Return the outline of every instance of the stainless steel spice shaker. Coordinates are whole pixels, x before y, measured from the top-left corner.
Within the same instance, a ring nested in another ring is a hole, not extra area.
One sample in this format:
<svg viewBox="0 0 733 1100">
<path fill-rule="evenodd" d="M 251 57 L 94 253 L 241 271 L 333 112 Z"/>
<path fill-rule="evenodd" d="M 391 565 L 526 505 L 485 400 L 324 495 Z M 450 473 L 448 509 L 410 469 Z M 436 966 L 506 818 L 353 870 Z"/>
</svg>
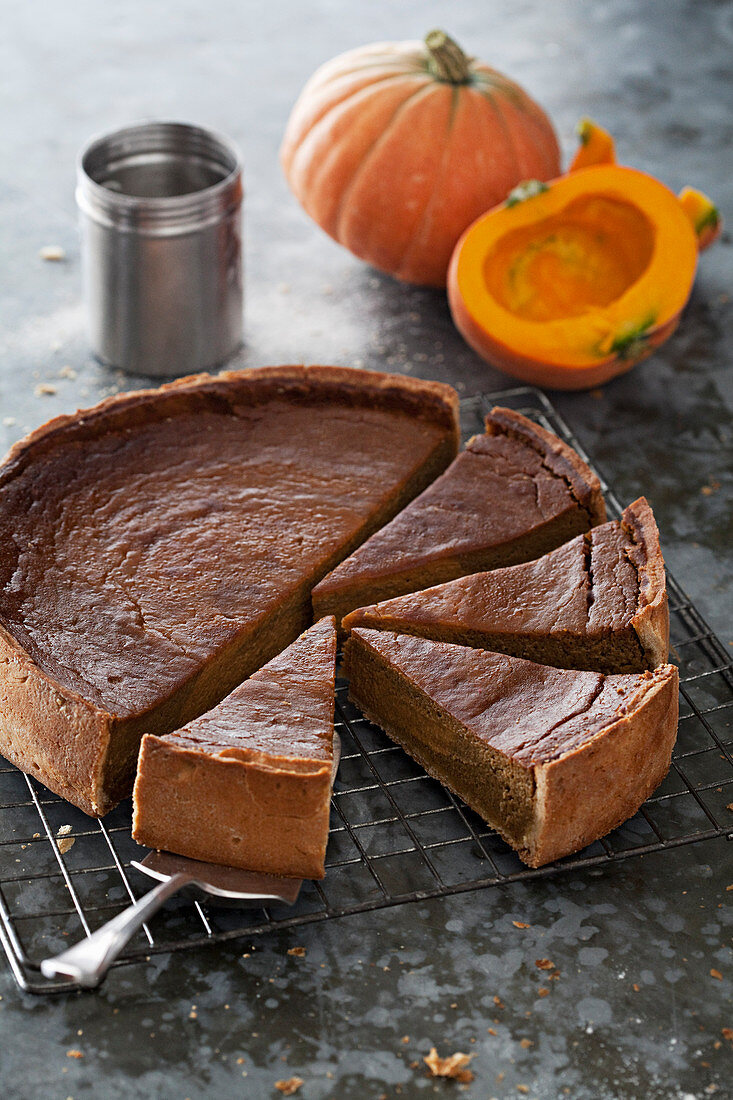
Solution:
<svg viewBox="0 0 733 1100">
<path fill-rule="evenodd" d="M 241 345 L 243 320 L 241 238 L 242 171 L 239 153 L 229 141 L 201 127 L 175 122 L 149 122 L 125 128 L 92 141 L 82 152 L 78 161 L 76 198 L 81 214 L 83 279 L 88 328 L 94 354 L 103 361 L 131 373 L 168 377 L 206 370 L 225 362 Z"/>
</svg>

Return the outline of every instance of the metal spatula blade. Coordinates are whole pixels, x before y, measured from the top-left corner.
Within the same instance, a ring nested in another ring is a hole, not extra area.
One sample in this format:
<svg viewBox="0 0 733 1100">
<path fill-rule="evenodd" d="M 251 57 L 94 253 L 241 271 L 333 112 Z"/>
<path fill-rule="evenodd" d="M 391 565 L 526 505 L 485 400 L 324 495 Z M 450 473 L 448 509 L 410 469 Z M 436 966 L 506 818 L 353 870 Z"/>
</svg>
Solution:
<svg viewBox="0 0 733 1100">
<path fill-rule="evenodd" d="M 189 875 L 189 884 L 182 888 L 182 892 L 196 897 L 214 899 L 216 904 L 244 907 L 280 903 L 291 905 L 296 901 L 303 881 L 199 861 L 167 852 L 153 850 L 141 861 L 131 861 L 131 865 L 151 878 L 164 882 L 181 873 Z"/>
</svg>

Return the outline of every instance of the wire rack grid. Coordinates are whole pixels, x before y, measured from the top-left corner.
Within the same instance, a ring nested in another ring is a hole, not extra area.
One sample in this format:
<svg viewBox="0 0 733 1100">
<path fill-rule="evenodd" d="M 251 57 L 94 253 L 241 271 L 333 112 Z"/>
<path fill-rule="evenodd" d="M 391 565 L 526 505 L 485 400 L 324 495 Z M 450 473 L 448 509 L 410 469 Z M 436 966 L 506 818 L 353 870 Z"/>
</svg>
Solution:
<svg viewBox="0 0 733 1100">
<path fill-rule="evenodd" d="M 324 881 L 304 883 L 297 905 L 244 910 L 210 908 L 183 898 L 173 899 L 132 941 L 116 965 L 144 961 L 147 956 L 367 911 L 556 873 L 571 868 L 607 865 L 616 860 L 721 836 L 733 837 L 733 668 L 728 654 L 675 580 L 668 576 L 673 654 L 681 673 L 680 725 L 672 766 L 665 781 L 632 819 L 586 850 L 535 871 L 524 866 L 512 850 L 464 803 L 431 778 L 348 701 L 346 682 L 337 682 L 337 726 L 342 742 L 342 759 L 332 801 L 331 829 Z M 149 889 L 151 881 L 129 864 L 141 851 L 131 838 L 129 800 L 102 820 L 93 820 L 8 764 L 0 768 L 0 936 L 16 981 L 29 993 L 56 993 L 78 989 L 72 981 L 44 979 L 39 962 L 91 932 Z M 482 430 L 484 413 L 497 402 L 519 410 L 557 434 L 588 460 L 577 440 L 544 394 L 529 387 L 490 395 L 478 395 L 462 402 L 462 421 L 467 436 Z M 601 476 L 610 515 L 619 516 L 621 504 Z"/>
</svg>

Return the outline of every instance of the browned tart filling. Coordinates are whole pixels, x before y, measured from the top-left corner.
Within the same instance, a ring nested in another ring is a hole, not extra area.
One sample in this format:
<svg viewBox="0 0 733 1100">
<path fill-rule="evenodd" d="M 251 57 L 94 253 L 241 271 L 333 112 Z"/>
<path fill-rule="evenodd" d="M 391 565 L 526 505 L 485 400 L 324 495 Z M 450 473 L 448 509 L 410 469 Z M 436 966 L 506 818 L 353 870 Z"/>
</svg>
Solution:
<svg viewBox="0 0 733 1100">
<path fill-rule="evenodd" d="M 607 519 L 598 479 L 576 453 L 552 434 L 512 410 L 495 408 L 486 419 L 486 435 L 474 437 L 445 473 L 387 525 L 374 534 L 313 589 L 314 617 L 333 613 L 339 622 L 353 609 L 465 575 L 531 560 Z"/>
<path fill-rule="evenodd" d="M 677 728 L 678 673 L 670 664 L 640 674 L 616 675 L 556 669 L 500 654 L 427 639 L 355 627 L 346 645 L 346 671 L 350 680 L 350 696 L 369 719 L 377 723 L 432 775 L 448 786 L 500 832 L 530 866 L 539 866 L 582 848 L 631 816 L 661 781 L 668 769 Z"/>
<path fill-rule="evenodd" d="M 336 632 L 333 618 L 320 621 L 210 711 L 181 729 L 165 736 L 145 735 L 142 740 L 134 792 L 133 838 L 143 845 L 173 851 L 189 858 L 293 877 L 322 878 L 328 836 L 333 754 Z"/>
<path fill-rule="evenodd" d="M 357 626 L 414 635 L 506 653 L 558 667 L 610 673 L 639 672 L 668 660 L 669 618 L 664 567 L 656 523 L 647 501 L 641 497 L 625 510 L 621 520 L 604 524 L 531 562 L 468 576 L 419 592 L 409 594 L 353 611 L 341 624 L 346 632 Z"/>
<path fill-rule="evenodd" d="M 51 421 L 13 448 L 0 471 L 0 753 L 88 813 L 103 814 L 131 790 L 140 736 L 173 731 L 207 710 L 292 641 L 311 623 L 310 590 L 326 573 L 421 491 L 454 457 L 457 445 L 457 398 L 451 387 L 375 373 L 328 367 L 283 367 L 186 379 L 153 391 L 121 395 L 85 412 Z"/>
</svg>

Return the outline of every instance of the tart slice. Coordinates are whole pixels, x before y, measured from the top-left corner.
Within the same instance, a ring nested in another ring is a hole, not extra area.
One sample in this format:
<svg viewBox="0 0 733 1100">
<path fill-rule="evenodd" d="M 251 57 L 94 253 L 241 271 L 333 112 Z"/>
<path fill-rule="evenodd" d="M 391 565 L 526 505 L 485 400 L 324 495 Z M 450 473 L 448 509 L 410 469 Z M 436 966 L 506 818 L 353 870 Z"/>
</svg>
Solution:
<svg viewBox="0 0 733 1100">
<path fill-rule="evenodd" d="M 377 723 L 434 777 L 460 796 L 513 846 L 526 863 L 535 868 L 580 849 L 631 817 L 667 773 L 676 734 L 678 709 L 678 673 L 670 664 L 640 674 L 616 675 L 560 670 L 504 655 L 411 636 L 354 627 L 346 647 L 346 670 L 350 680 L 350 696 L 369 719 Z"/>
<path fill-rule="evenodd" d="M 532 562 L 463 577 L 423 591 L 401 596 L 350 612 L 341 625 L 347 633 L 357 625 L 497 651 L 563 668 L 592 670 L 606 673 L 639 672 L 666 662 L 669 645 L 669 617 L 664 567 L 656 522 L 646 499 L 640 498 L 625 509 L 621 519 L 597 527 Z"/>
<path fill-rule="evenodd" d="M 486 434 L 474 437 L 446 471 L 388 524 L 372 536 L 317 584 L 312 592 L 314 617 L 333 613 L 339 623 L 351 609 L 474 573 L 531 560 L 607 519 L 598 479 L 570 446 L 517 412 L 496 407 L 486 419 Z"/>
<path fill-rule="evenodd" d="M 141 844 L 170 851 L 199 860 L 292 877 L 322 878 L 328 833 L 333 758 L 336 633 L 332 618 L 318 622 L 209 712 L 179 730 L 165 736 L 146 735 L 142 740 L 134 793 L 133 838 Z"/>
</svg>

